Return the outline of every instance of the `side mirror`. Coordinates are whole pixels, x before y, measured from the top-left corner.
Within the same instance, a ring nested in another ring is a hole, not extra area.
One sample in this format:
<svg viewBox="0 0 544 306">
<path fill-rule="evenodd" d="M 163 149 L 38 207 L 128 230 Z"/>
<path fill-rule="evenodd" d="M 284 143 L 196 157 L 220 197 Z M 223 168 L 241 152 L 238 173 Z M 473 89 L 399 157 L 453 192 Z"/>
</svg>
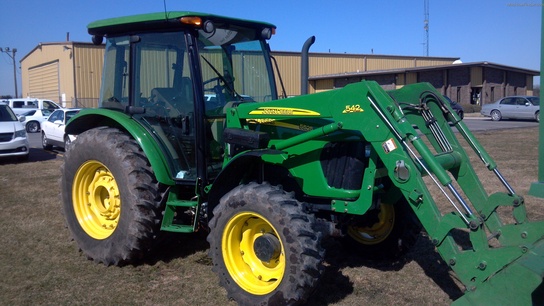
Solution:
<svg viewBox="0 0 544 306">
<path fill-rule="evenodd" d="M 18 118 L 19 122 L 23 122 L 27 119 L 26 118 L 25 116 L 21 116 Z"/>
<path fill-rule="evenodd" d="M 53 123 L 55 124 L 62 125 L 65 123 L 61 120 L 55 120 Z"/>
</svg>

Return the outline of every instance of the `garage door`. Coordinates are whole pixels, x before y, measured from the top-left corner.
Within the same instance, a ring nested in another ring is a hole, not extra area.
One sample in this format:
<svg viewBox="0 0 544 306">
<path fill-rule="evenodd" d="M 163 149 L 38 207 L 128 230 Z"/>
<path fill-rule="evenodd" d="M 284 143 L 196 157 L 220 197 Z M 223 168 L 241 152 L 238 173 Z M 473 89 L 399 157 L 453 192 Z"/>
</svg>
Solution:
<svg viewBox="0 0 544 306">
<path fill-rule="evenodd" d="M 59 62 L 57 61 L 52 62 L 29 68 L 29 96 L 34 98 L 47 99 L 59 102 L 60 93 L 59 78 Z"/>
</svg>

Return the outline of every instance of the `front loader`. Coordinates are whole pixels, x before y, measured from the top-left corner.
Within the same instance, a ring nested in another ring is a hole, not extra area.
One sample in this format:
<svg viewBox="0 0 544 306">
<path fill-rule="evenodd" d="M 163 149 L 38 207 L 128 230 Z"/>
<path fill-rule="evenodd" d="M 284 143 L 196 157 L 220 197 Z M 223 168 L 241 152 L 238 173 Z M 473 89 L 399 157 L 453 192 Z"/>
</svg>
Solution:
<svg viewBox="0 0 544 306">
<path fill-rule="evenodd" d="M 207 231 L 213 268 L 229 297 L 244 305 L 302 304 L 311 294 L 323 271 L 324 250 L 321 244 L 325 236 L 341 239 L 346 249 L 372 259 L 393 260 L 405 254 L 414 244 L 423 227 L 439 253 L 465 287 L 465 293 L 455 304 L 500 304 L 527 305 L 544 303 L 544 222 L 529 222 L 522 196 L 516 193 L 499 171 L 494 161 L 435 89 L 428 83 L 409 84 L 398 90 L 385 91 L 374 81 L 361 81 L 333 91 L 282 99 L 277 95 L 275 63 L 267 43 L 276 30 L 272 24 L 191 12 L 170 12 L 101 20 L 88 25 L 96 45 L 106 40 L 100 108 L 83 110 L 68 123 L 65 131 L 78 137 L 67 149 L 62 173 L 61 188 L 66 224 L 82 252 L 92 260 L 109 265 L 136 264 L 158 247 L 162 232 L 190 233 Z M 505 191 L 487 194 L 458 138 L 466 142 Z"/>
</svg>

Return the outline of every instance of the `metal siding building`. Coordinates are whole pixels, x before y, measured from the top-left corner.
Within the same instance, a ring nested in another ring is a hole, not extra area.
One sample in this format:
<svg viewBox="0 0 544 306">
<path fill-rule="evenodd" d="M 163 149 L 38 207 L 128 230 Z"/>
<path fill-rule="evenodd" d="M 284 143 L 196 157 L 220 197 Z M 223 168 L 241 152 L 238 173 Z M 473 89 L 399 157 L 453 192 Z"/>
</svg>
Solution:
<svg viewBox="0 0 544 306">
<path fill-rule="evenodd" d="M 450 64 L 459 58 L 441 57 L 431 57 L 397 56 L 366 54 L 313 53 L 309 53 L 309 73 L 311 81 L 313 76 L 336 75 L 368 72 L 369 71 L 383 71 L 393 69 L 427 66 L 433 66 Z M 301 86 L 301 56 L 300 52 L 280 52 L 276 51 L 271 53 L 277 61 L 280 72 L 283 79 L 286 92 L 288 96 L 299 95 Z M 322 79 L 318 82 L 310 82 L 309 93 L 319 92 L 336 88 L 331 82 L 333 80 L 323 81 Z"/>
<path fill-rule="evenodd" d="M 462 104 L 467 113 L 478 111 L 481 105 L 493 102 L 503 97 L 513 95 L 533 95 L 533 77 L 539 75 L 539 71 L 520 68 L 485 62 L 476 62 L 474 63 L 461 63 L 431 66 L 402 68 L 361 72 L 356 72 L 315 76 L 310 76 L 309 80 L 313 87 L 322 90 L 341 88 L 350 83 L 366 80 L 372 80 L 378 82 L 385 90 L 399 88 L 405 85 L 420 82 L 429 82 L 441 93 Z M 333 87 L 330 86 L 332 80 Z"/>
<path fill-rule="evenodd" d="M 507 95 L 533 95 L 533 77 L 540 73 L 537 71 L 484 62 L 461 64 L 453 64 L 458 58 L 444 57 L 405 56 L 362 54 L 309 53 L 309 94 L 343 87 L 347 84 L 364 80 L 374 80 L 387 90 L 418 82 L 429 82 L 441 92 L 466 107 L 468 112 L 478 110 L 479 105 L 492 102 Z M 41 43 L 20 61 L 22 73 L 22 97 L 47 98 L 69 107 L 96 107 L 98 103 L 104 53 L 104 45 L 97 46 L 90 43 L 67 42 Z M 301 53 L 273 51 L 272 55 L 277 61 L 287 96 L 301 95 Z M 283 94 L 277 73 L 278 94 Z M 244 77 L 244 71 L 236 71 L 237 77 Z M 251 62 L 251 55 L 246 53 L 247 60 Z"/>
<path fill-rule="evenodd" d="M 104 46 L 96 46 L 90 43 L 79 43 L 66 41 L 57 43 L 41 43 L 20 60 L 22 78 L 22 97 L 29 97 L 50 99 L 67 107 L 97 107 L 104 53 Z"/>
</svg>

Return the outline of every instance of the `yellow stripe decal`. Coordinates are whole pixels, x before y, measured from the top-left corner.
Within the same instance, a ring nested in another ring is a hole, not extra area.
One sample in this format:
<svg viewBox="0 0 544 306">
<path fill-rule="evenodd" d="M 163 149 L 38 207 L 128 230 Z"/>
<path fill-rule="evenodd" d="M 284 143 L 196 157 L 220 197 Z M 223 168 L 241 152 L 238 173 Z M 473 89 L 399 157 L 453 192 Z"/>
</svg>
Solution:
<svg viewBox="0 0 544 306">
<path fill-rule="evenodd" d="M 320 113 L 314 111 L 302 109 L 293 108 L 279 107 L 260 107 L 254 110 L 249 113 L 251 115 L 273 115 L 294 116 L 320 116 Z"/>
</svg>

